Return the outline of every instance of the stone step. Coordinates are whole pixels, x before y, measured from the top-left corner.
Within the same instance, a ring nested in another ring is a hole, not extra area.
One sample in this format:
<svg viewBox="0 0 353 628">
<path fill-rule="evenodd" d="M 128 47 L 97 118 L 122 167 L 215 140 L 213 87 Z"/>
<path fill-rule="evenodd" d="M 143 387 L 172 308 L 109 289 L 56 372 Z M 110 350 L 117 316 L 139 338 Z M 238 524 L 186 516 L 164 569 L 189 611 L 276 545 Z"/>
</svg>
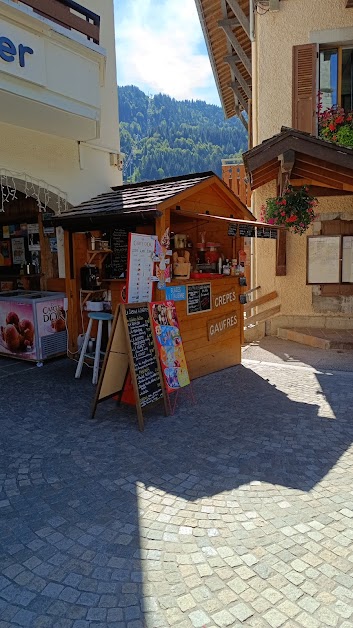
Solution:
<svg viewBox="0 0 353 628">
<path fill-rule="evenodd" d="M 309 346 L 326 350 L 332 349 L 353 350 L 353 330 L 342 330 L 315 328 L 278 328 L 277 336 L 282 339 L 288 340 Z"/>
</svg>

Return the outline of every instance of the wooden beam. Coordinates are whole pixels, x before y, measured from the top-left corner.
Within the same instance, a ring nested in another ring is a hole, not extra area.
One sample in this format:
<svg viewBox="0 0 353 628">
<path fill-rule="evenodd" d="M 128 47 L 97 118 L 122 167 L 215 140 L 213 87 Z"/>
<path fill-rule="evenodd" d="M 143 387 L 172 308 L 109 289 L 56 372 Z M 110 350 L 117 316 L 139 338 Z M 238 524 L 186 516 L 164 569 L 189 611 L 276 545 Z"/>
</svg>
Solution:
<svg viewBox="0 0 353 628">
<path fill-rule="evenodd" d="M 278 294 L 277 291 L 272 291 L 274 292 L 269 293 L 258 298 L 253 301 L 251 301 L 245 305 L 244 304 L 243 312 L 247 312 L 254 308 L 264 304 L 268 302 L 277 298 L 278 298 Z"/>
<path fill-rule="evenodd" d="M 248 132 L 248 124 L 242 113 L 240 112 L 238 115 L 238 116 L 247 132 Z"/>
<path fill-rule="evenodd" d="M 250 24 L 249 19 L 245 14 L 240 6 L 238 2 L 238 0 L 226 0 L 227 3 L 233 12 L 235 16 L 238 20 L 243 29 L 247 35 L 250 40 Z"/>
<path fill-rule="evenodd" d="M 249 75 L 252 76 L 251 61 L 244 51 L 232 29 L 228 26 L 221 26 L 230 43 L 246 69 Z"/>
<path fill-rule="evenodd" d="M 278 157 L 279 162 L 280 160 L 281 168 L 281 172 L 290 175 L 294 165 L 296 156 L 294 150 L 287 150 Z"/>
<path fill-rule="evenodd" d="M 233 82 L 229 84 L 229 85 L 233 91 L 236 97 L 247 114 L 248 112 L 248 105 L 245 99 L 241 93 L 239 87 L 239 86 L 234 80 Z"/>
<path fill-rule="evenodd" d="M 246 81 L 240 72 L 237 66 L 237 64 L 231 56 L 223 58 L 229 65 L 234 74 L 235 78 L 245 93 L 248 99 L 252 99 L 252 92 L 251 88 Z M 227 58 L 230 60 L 226 61 Z"/>
<path fill-rule="evenodd" d="M 353 8 L 353 0 L 347 0 L 346 7 L 347 8 Z"/>
<path fill-rule="evenodd" d="M 247 328 L 250 324 L 254 324 L 259 322 L 263 322 L 274 316 L 278 313 L 279 313 L 281 309 L 281 305 L 278 305 L 271 308 L 255 315 L 245 320 L 245 325 Z"/>
<path fill-rule="evenodd" d="M 235 27 L 240 25 L 238 19 L 234 18 L 224 18 L 218 21 L 218 26 L 222 27 L 225 26 Z"/>
<path fill-rule="evenodd" d="M 233 64 L 240 64 L 242 63 L 238 55 L 234 55 L 232 54 L 230 55 L 226 55 L 223 60 L 224 60 L 224 62 L 230 65 Z"/>
</svg>

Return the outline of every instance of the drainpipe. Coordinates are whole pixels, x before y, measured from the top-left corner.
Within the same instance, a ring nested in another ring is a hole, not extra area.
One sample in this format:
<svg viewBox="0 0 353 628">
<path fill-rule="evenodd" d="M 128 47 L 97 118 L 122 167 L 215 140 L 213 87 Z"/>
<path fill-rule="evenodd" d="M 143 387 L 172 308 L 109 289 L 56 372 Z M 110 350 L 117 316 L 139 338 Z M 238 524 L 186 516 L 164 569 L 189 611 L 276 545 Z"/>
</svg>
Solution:
<svg viewBox="0 0 353 628">
<path fill-rule="evenodd" d="M 251 46 L 252 68 L 252 132 L 253 146 L 257 145 L 258 141 L 257 110 L 257 50 L 255 32 L 255 4 L 254 0 L 249 0 L 249 14 L 250 36 Z M 251 238 L 251 288 L 255 288 L 258 284 L 257 283 L 258 272 L 257 265 L 257 242 L 256 238 Z M 252 213 L 255 213 L 255 193 L 252 193 L 251 204 L 251 209 Z"/>
</svg>

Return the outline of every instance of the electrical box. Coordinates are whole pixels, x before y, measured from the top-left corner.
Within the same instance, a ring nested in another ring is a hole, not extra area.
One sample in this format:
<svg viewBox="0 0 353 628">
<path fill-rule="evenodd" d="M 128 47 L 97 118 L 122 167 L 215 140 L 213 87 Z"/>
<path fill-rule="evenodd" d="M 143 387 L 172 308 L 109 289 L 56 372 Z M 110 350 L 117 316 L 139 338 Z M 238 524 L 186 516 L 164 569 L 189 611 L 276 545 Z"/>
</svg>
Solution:
<svg viewBox="0 0 353 628">
<path fill-rule="evenodd" d="M 121 172 L 123 168 L 123 158 L 121 154 L 114 153 L 110 153 L 110 165 L 116 167 L 117 167 Z"/>
</svg>

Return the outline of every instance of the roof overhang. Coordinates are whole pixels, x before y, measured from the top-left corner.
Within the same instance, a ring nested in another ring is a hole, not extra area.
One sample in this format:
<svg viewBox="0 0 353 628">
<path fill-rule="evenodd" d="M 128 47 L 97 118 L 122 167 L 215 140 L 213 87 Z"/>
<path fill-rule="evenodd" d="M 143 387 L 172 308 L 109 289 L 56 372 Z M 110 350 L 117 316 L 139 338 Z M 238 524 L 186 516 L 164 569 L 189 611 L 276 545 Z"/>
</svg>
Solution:
<svg viewBox="0 0 353 628">
<path fill-rule="evenodd" d="M 319 196 L 346 194 L 353 194 L 353 149 L 342 147 L 306 133 L 293 129 L 282 127 L 281 132 L 242 155 L 247 173 L 250 179 L 252 191 L 272 181 L 280 181 L 284 176 L 295 185 L 309 185 L 315 188 L 315 194 Z"/>
<path fill-rule="evenodd" d="M 247 129 L 247 118 L 244 114 L 250 115 L 250 110 L 252 95 L 251 77 L 252 77 L 251 59 L 252 17 L 250 13 L 250 0 L 195 0 L 211 63 L 219 95 L 226 118 L 237 115 Z"/>
</svg>

